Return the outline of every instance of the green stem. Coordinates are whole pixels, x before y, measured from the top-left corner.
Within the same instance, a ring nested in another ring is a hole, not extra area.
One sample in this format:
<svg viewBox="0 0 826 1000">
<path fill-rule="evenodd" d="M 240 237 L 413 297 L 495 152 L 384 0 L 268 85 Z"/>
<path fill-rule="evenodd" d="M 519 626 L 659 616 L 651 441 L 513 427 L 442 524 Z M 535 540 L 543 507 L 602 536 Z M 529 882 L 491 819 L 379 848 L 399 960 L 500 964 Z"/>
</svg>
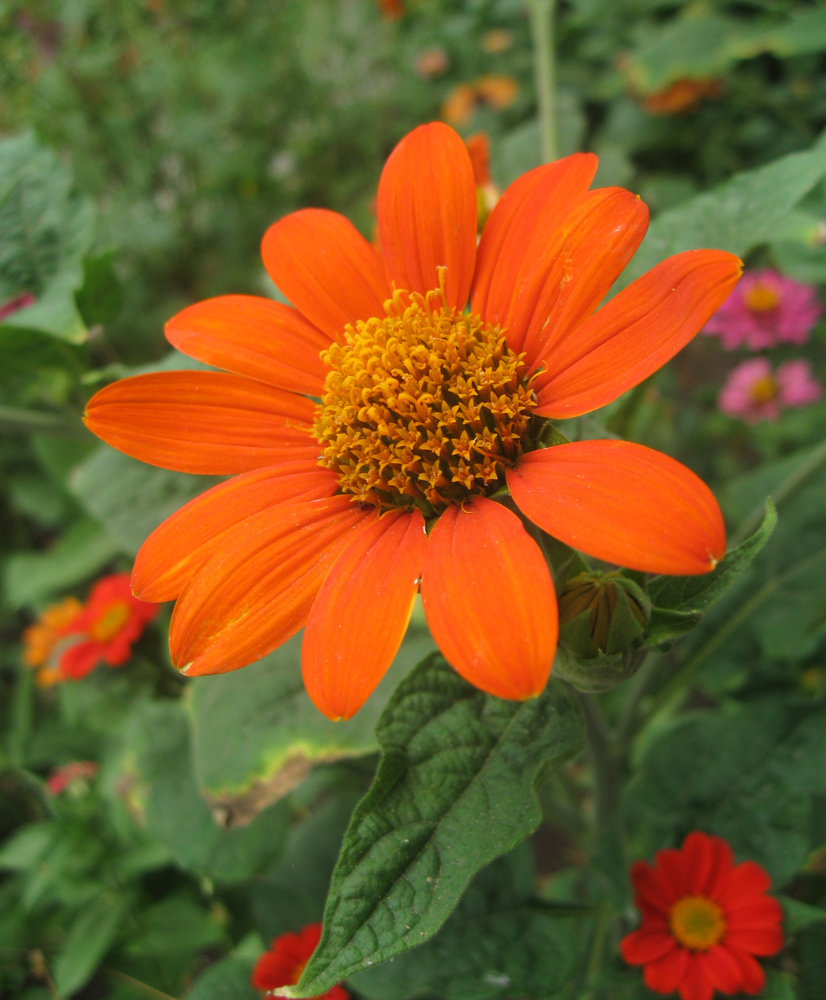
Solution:
<svg viewBox="0 0 826 1000">
<path fill-rule="evenodd" d="M 808 458 L 774 489 L 770 496 L 776 508 L 780 508 L 800 487 L 826 463 L 826 440 L 813 450 Z M 761 501 L 739 528 L 731 542 L 733 548 L 751 535 L 761 524 L 765 511 L 765 504 Z"/>
<path fill-rule="evenodd" d="M 32 432 L 57 431 L 62 433 L 77 434 L 79 422 L 76 417 L 69 417 L 59 413 L 30 410 L 4 406 L 0 406 L 0 426 L 6 429 L 25 433 Z"/>
<path fill-rule="evenodd" d="M 599 704 L 594 696 L 578 691 L 578 696 L 585 720 L 587 745 L 594 777 L 595 829 L 598 837 L 608 829 L 613 820 L 619 801 L 619 774 L 616 760 L 612 752 L 612 737 Z"/>
<path fill-rule="evenodd" d="M 589 1000 L 593 997 L 595 988 L 599 979 L 607 934 L 612 914 L 610 905 L 604 902 L 599 909 L 592 939 L 591 947 L 585 977 L 585 989 L 579 1000 Z"/>
<path fill-rule="evenodd" d="M 531 18 L 535 65 L 535 80 L 543 158 L 544 162 L 551 162 L 557 158 L 555 98 L 555 60 L 554 37 L 554 17 L 557 0 L 528 0 L 528 7 Z"/>
</svg>

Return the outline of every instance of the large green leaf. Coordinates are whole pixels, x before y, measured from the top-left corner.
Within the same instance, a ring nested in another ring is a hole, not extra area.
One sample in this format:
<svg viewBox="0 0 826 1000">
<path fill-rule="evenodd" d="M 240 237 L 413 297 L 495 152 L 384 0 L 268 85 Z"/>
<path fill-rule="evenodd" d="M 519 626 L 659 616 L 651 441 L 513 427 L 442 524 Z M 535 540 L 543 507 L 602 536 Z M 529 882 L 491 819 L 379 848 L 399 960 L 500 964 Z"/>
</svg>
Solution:
<svg viewBox="0 0 826 1000">
<path fill-rule="evenodd" d="M 166 702 L 145 705 L 137 712 L 127 739 L 129 754 L 135 754 L 134 762 L 140 782 L 136 791 L 137 803 L 143 814 L 148 832 L 167 846 L 178 864 L 185 868 L 228 882 L 242 881 L 261 871 L 281 850 L 288 830 L 289 810 L 282 804 L 264 811 L 248 827 L 228 830 L 219 826 L 210 808 L 200 795 L 193 771 L 189 730 L 186 713 L 179 704 Z"/>
<path fill-rule="evenodd" d="M 244 821 L 294 788 L 316 765 L 374 752 L 379 748 L 373 731 L 382 709 L 402 676 L 434 647 L 428 631 L 411 627 L 390 671 L 363 708 L 347 722 L 331 722 L 316 709 L 304 690 L 300 662 L 300 637 L 295 637 L 260 662 L 228 674 L 197 679 L 190 685 L 195 762 L 199 781 L 210 801 L 228 811 L 232 821 Z"/>
<path fill-rule="evenodd" d="M 105 445 L 101 446 L 75 470 L 70 479 L 70 488 L 85 509 L 103 525 L 121 552 L 134 555 L 148 535 L 165 519 L 194 497 L 216 484 L 219 480 L 213 477 L 190 475 L 152 467 L 120 453 Z"/>
<path fill-rule="evenodd" d="M 253 964 L 250 960 L 232 957 L 217 962 L 200 975 L 193 986 L 184 996 L 184 1000 L 260 1000 L 262 994 L 252 987 L 250 980 Z"/>
<path fill-rule="evenodd" d="M 427 944 L 353 978 L 352 985 L 368 1000 L 410 1000 L 431 992 L 447 1000 L 489 1000 L 510 996 L 547 997 L 561 989 L 575 964 L 578 951 L 575 921 L 535 902 L 532 898 L 534 874 L 530 848 L 525 844 L 485 868 L 472 883 L 443 927 Z"/>
<path fill-rule="evenodd" d="M 810 847 L 811 795 L 822 791 L 826 762 L 826 712 L 806 704 L 779 702 L 774 698 L 735 707 L 690 713 L 648 747 L 639 772 L 629 789 L 626 807 L 648 833 L 649 852 L 674 836 L 674 831 L 704 830 L 727 839 L 740 860 L 752 858 L 767 869 L 779 888 L 804 864 Z"/>
<path fill-rule="evenodd" d="M 561 685 L 553 681 L 540 697 L 519 704 L 484 695 L 461 679 L 436 653 L 417 668 L 396 691 L 380 721 L 376 734 L 384 751 L 373 785 L 354 813 L 330 887 L 321 941 L 298 986 L 286 990 L 286 996 L 312 997 L 346 977 L 426 942 L 448 918 L 476 872 L 527 837 L 537 826 L 542 815 L 534 789 L 542 774 L 575 754 L 583 744 L 583 728 L 579 712 Z"/>
<path fill-rule="evenodd" d="M 826 174 L 826 149 L 816 148 L 806 152 L 791 154 L 756 170 L 739 175 L 710 192 L 698 196 L 662 214 L 653 221 L 641 246 L 616 287 L 626 284 L 669 256 L 682 251 L 703 248 L 723 249 L 742 257 L 755 247 L 774 239 L 794 207 Z"/>
</svg>

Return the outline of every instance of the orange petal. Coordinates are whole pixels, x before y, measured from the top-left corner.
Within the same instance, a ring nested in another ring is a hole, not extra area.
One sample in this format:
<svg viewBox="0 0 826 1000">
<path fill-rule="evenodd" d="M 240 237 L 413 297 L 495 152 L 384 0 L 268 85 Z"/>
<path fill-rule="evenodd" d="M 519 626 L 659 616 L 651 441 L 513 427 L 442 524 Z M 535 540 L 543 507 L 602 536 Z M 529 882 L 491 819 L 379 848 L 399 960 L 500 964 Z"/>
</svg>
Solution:
<svg viewBox="0 0 826 1000">
<path fill-rule="evenodd" d="M 548 533 L 576 549 L 601 560 L 642 571 L 678 575 L 694 575 L 710 572 L 725 554 L 725 530 L 719 506 L 709 488 L 686 467 L 662 453 L 626 441 L 592 440 L 556 446 L 527 454 L 506 476 L 512 497 L 524 515 Z"/>
<path fill-rule="evenodd" d="M 87 427 L 110 445 L 142 462 L 177 471 L 217 475 L 230 475 L 272 465 L 285 460 L 317 457 L 320 448 L 309 432 L 316 407 L 309 399 L 236 375 L 214 372 L 173 371 L 140 375 L 118 381 L 99 391 L 88 403 L 83 419 Z"/>
<path fill-rule="evenodd" d="M 537 232 L 526 249 L 509 322 L 515 334 L 523 332 L 522 347 L 530 364 L 537 365 L 547 357 L 554 358 L 557 348 L 572 336 L 578 339 L 578 328 L 595 310 L 636 251 L 645 234 L 648 224 L 648 209 L 637 196 L 621 188 L 604 188 L 587 193 L 564 218 L 552 233 Z"/>
<path fill-rule="evenodd" d="M 418 511 L 410 513 L 389 513 L 360 524 L 336 559 L 314 602 L 303 636 L 302 661 L 305 688 L 316 706 L 331 719 L 349 719 L 360 709 L 386 672 L 397 652 L 407 628 L 423 565 L 426 541 L 424 519 Z"/>
<path fill-rule="evenodd" d="M 472 279 L 476 254 L 477 202 L 473 171 L 465 144 L 453 129 L 442 123 L 436 122 L 416 128 L 399 143 L 389 157 L 382 173 L 378 190 L 377 208 L 380 240 L 388 276 L 397 287 L 422 293 L 439 287 L 437 267 L 447 267 L 446 286 L 448 303 L 462 310 L 466 304 Z"/>
<path fill-rule="evenodd" d="M 333 339 L 340 339 L 345 325 L 385 314 L 383 304 L 390 296 L 390 289 L 382 262 L 376 250 L 345 217 L 324 209 L 304 209 L 288 215 L 268 228 L 262 242 L 262 256 L 266 270 L 279 289 L 307 320 Z"/>
<path fill-rule="evenodd" d="M 355 526 L 370 515 L 343 495 L 325 499 L 288 501 L 251 517 L 225 536 L 221 546 L 203 563 L 184 589 L 174 609 L 170 630 L 170 646 L 173 662 L 189 676 L 223 673 L 246 665 L 274 650 L 302 627 L 334 557 Z"/>
<path fill-rule="evenodd" d="M 573 205 L 585 195 L 597 169 L 597 158 L 592 154 L 580 153 L 536 168 L 522 175 L 508 187 L 493 210 L 486 224 L 478 247 L 476 268 L 471 295 L 471 309 L 490 324 L 504 326 L 512 308 L 520 272 L 525 261 L 525 249 L 536 233 L 552 234 Z M 514 332 L 506 330 L 509 342 L 518 351 L 521 347 L 521 336 L 513 340 Z"/>
<path fill-rule="evenodd" d="M 664 261 L 623 290 L 574 331 L 572 335 L 546 354 L 546 371 L 539 376 L 539 414 L 559 418 L 577 416 L 607 404 L 660 368 L 693 338 L 729 295 L 742 271 L 742 263 L 732 254 L 715 250 L 696 250 L 679 254 Z"/>
<path fill-rule="evenodd" d="M 168 341 L 184 354 L 213 366 L 288 390 L 320 397 L 327 368 L 319 356 L 331 341 L 292 308 L 265 298 L 245 295 L 226 295 L 202 301 L 186 308 L 167 322 L 165 330 Z"/>
<path fill-rule="evenodd" d="M 421 588 L 425 612 L 433 636 L 447 660 L 466 680 L 482 690 L 499 697 L 519 700 L 540 694 L 548 681 L 557 642 L 558 622 L 555 591 L 548 567 L 539 549 L 514 513 L 486 498 L 474 498 L 446 509 L 429 535 Z"/>
<path fill-rule="evenodd" d="M 287 463 L 238 476 L 203 493 L 178 510 L 150 534 L 138 552 L 132 574 L 132 591 L 140 600 L 162 602 L 176 598 L 195 571 L 226 539 L 227 533 L 249 517 L 289 499 L 317 499 L 334 495 L 338 481 L 334 474 L 321 468 L 312 460 Z"/>
</svg>

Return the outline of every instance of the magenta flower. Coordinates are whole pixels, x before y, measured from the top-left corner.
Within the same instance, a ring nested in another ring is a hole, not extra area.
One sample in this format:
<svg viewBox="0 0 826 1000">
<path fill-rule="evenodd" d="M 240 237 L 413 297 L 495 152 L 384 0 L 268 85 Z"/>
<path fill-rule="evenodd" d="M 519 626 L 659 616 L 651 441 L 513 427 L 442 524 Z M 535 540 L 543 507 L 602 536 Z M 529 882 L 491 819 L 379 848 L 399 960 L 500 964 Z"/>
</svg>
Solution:
<svg viewBox="0 0 826 1000">
<path fill-rule="evenodd" d="M 785 362 L 774 373 L 768 360 L 764 358 L 754 358 L 741 363 L 730 374 L 718 398 L 718 404 L 721 411 L 750 423 L 765 419 L 776 419 L 782 409 L 790 407 L 803 407 L 820 399 L 823 395 L 823 387 L 814 379 L 809 361 L 797 360 Z"/>
<path fill-rule="evenodd" d="M 721 336 L 724 349 L 731 350 L 743 345 L 755 350 L 762 350 L 786 342 L 802 344 L 822 314 L 823 308 L 817 300 L 815 288 L 786 277 L 771 269 L 747 272 L 723 304 L 707 323 L 703 333 Z"/>
</svg>

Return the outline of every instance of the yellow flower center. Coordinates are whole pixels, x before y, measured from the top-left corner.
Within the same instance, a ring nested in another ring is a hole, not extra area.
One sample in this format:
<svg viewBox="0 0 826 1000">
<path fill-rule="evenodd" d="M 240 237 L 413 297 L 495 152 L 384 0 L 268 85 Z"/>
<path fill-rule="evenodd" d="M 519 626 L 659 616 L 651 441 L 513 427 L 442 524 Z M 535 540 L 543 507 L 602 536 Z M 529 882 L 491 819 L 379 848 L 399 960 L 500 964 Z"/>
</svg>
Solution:
<svg viewBox="0 0 826 1000">
<path fill-rule="evenodd" d="M 131 607 L 128 601 L 122 600 L 113 602 L 90 628 L 89 633 L 93 639 L 99 642 L 108 642 L 120 631 L 130 618 L 131 612 Z"/>
<path fill-rule="evenodd" d="M 758 283 L 754 285 L 745 293 L 744 298 L 747 307 L 751 312 L 764 313 L 769 312 L 777 307 L 779 303 L 779 295 L 775 289 L 766 285 Z"/>
<path fill-rule="evenodd" d="M 778 396 L 778 388 L 775 379 L 770 375 L 765 375 L 754 382 L 750 388 L 750 396 L 753 403 L 758 404 L 764 404 L 772 401 Z"/>
<path fill-rule="evenodd" d="M 717 903 L 707 897 L 693 896 L 681 899 L 670 909 L 668 917 L 671 932 L 678 942 L 686 948 L 696 951 L 707 951 L 722 939 L 726 931 L 726 923 L 723 912 Z"/>
<path fill-rule="evenodd" d="M 321 355 L 330 367 L 313 431 L 323 448 L 321 464 L 337 473 L 342 492 L 352 494 L 356 500 L 387 508 L 417 506 L 430 517 L 473 494 L 490 494 L 503 484 L 505 472 L 526 449 L 529 425 L 536 401 L 523 357 L 510 350 L 500 329 L 446 305 L 443 272 L 440 268 L 441 289 L 422 295 L 399 290 L 385 304 L 386 315 L 346 326 L 343 344 L 335 343 Z"/>
</svg>

